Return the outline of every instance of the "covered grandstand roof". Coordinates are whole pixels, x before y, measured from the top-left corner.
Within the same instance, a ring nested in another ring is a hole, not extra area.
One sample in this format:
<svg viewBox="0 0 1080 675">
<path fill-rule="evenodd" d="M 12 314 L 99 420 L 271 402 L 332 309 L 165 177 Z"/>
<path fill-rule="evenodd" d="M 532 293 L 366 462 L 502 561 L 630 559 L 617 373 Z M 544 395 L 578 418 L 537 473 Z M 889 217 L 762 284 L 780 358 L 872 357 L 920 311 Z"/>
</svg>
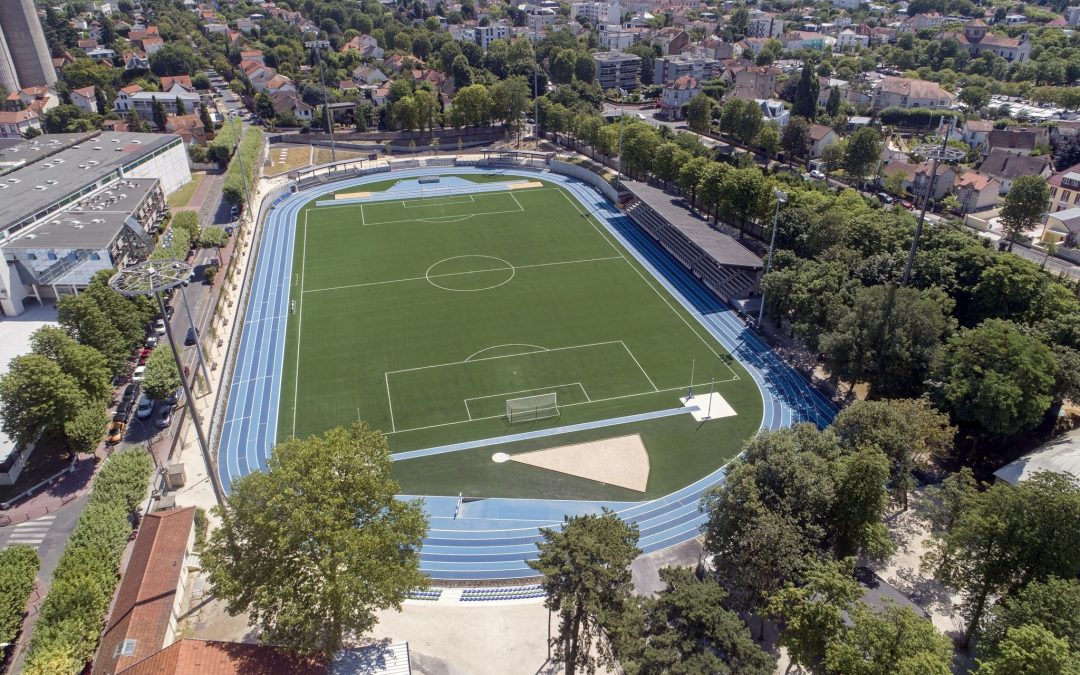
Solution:
<svg viewBox="0 0 1080 675">
<path fill-rule="evenodd" d="M 641 182 L 624 180 L 621 184 L 623 188 L 648 206 L 681 232 L 696 245 L 721 265 L 759 269 L 763 267 L 762 260 L 734 238 L 713 228 L 706 220 L 690 211 L 685 200 L 667 193 L 660 189 Z"/>
</svg>

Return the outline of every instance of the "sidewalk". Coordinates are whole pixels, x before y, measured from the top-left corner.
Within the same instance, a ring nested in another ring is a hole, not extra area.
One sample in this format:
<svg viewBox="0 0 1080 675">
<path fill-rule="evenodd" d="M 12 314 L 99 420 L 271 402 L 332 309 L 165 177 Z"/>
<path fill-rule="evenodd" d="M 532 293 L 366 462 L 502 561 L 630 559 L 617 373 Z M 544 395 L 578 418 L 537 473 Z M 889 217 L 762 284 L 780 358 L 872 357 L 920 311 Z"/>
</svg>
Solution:
<svg viewBox="0 0 1080 675">
<path fill-rule="evenodd" d="M 53 512 L 77 498 L 89 490 L 100 460 L 106 456 L 102 446 L 95 455 L 81 455 L 76 458 L 71 472 L 65 474 L 33 497 L 22 501 L 8 509 L 0 512 L 0 527 L 6 527 L 32 520 Z"/>
</svg>

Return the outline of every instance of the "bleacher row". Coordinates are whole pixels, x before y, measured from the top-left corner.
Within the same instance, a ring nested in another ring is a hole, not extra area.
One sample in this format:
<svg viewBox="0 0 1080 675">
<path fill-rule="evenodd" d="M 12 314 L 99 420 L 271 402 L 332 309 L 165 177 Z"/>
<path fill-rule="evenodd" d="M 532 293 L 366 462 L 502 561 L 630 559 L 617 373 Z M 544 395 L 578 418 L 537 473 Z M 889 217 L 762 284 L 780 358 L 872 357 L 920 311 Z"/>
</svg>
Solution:
<svg viewBox="0 0 1080 675">
<path fill-rule="evenodd" d="M 756 285 L 756 278 L 754 274 L 743 269 L 719 264 L 710 256 L 654 210 L 639 200 L 635 199 L 624 208 L 626 215 L 684 267 L 721 299 L 727 302 L 746 297 L 753 291 Z"/>
<path fill-rule="evenodd" d="M 306 177 L 301 179 L 297 183 L 297 189 L 302 190 L 312 186 L 341 181 L 347 178 L 358 177 L 391 171 L 391 167 L 386 165 L 372 166 L 374 167 L 363 168 L 357 167 L 331 173 L 324 173 Z"/>
<path fill-rule="evenodd" d="M 479 588 L 463 590 L 460 598 L 462 602 L 470 602 L 529 599 L 543 598 L 545 594 L 541 586 L 537 585 L 530 586 L 493 588 Z"/>
<path fill-rule="evenodd" d="M 438 601 L 441 597 L 444 589 L 417 589 L 410 591 L 406 598 L 413 600 Z"/>
</svg>

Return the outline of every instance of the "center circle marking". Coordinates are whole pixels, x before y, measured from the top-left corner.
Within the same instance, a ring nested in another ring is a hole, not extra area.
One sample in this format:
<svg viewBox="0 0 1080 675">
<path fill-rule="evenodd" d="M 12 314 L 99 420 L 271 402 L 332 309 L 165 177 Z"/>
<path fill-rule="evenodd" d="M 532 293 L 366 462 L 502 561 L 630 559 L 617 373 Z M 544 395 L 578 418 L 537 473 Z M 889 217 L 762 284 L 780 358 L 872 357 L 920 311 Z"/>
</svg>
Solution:
<svg viewBox="0 0 1080 675">
<path fill-rule="evenodd" d="M 425 278 L 431 285 L 443 290 L 458 292 L 472 292 L 490 290 L 501 286 L 512 280 L 516 274 L 516 268 L 506 260 L 498 257 L 486 255 L 461 255 L 447 258 L 437 261 L 428 268 L 425 273 Z M 505 278 L 494 283 L 474 288 L 458 288 L 452 286 L 455 279 L 465 280 L 469 275 L 480 273 L 491 273 L 502 272 L 508 273 Z M 475 261 L 475 269 L 466 269 L 462 271 L 443 274 L 435 273 L 436 268 L 446 263 L 458 260 L 466 260 Z"/>
</svg>

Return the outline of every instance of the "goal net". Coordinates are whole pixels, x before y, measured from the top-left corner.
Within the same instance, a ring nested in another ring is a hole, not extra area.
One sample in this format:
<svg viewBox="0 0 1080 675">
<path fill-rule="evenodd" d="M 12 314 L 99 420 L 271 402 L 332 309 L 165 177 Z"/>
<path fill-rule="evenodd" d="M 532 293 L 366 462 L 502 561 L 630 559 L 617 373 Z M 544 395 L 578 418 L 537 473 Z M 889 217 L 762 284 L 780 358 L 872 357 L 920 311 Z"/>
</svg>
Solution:
<svg viewBox="0 0 1080 675">
<path fill-rule="evenodd" d="M 506 417 L 511 424 L 521 422 L 533 421 L 547 418 L 556 417 L 560 414 L 557 402 L 557 393 L 552 392 L 524 397 L 515 398 L 506 400 Z"/>
</svg>

